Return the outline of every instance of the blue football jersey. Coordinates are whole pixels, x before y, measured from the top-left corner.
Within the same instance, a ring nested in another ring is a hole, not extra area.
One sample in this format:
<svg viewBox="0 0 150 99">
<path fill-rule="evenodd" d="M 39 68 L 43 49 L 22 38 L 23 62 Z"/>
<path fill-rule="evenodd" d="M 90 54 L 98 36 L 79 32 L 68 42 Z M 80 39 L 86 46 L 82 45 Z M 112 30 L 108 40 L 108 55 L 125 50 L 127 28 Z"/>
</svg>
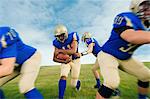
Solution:
<svg viewBox="0 0 150 99">
<path fill-rule="evenodd" d="M 5 39 L 7 43 L 8 43 L 6 48 L 2 48 L 0 52 L 0 59 L 14 57 L 16 57 L 16 63 L 21 65 L 22 64 L 28 59 L 35 53 L 36 49 L 27 45 L 23 43 L 18 34 L 15 30 L 10 28 L 11 27 L 0 27 L 0 36 L 5 36 Z"/>
<path fill-rule="evenodd" d="M 93 55 L 97 57 L 97 55 L 101 50 L 101 48 L 97 41 L 93 38 L 90 38 L 85 41 L 85 42 L 87 46 L 87 48 L 89 44 L 94 43 L 93 52 L 92 50 Z"/>
<path fill-rule="evenodd" d="M 18 33 L 16 33 L 14 29 L 10 29 L 9 27 L 0 27 L 0 39 L 1 41 L 5 41 L 7 45 L 5 46 L 8 46 L 12 44 L 17 41 L 19 37 L 18 38 Z"/>
<path fill-rule="evenodd" d="M 55 47 L 59 49 L 70 49 L 71 47 L 71 45 L 74 39 L 75 40 L 79 43 L 79 37 L 77 33 L 78 32 L 72 32 L 68 34 L 68 37 L 63 43 L 56 39 L 53 41 L 54 48 Z M 74 55 L 72 55 L 72 59 L 75 59 Z M 77 51 L 78 53 L 78 49 L 77 47 Z"/>
<path fill-rule="evenodd" d="M 0 41 L 0 52 L 2 48 L 2 43 Z M 0 37 L 0 39 L 1 39 L 1 38 Z"/>
<path fill-rule="evenodd" d="M 122 13 L 116 16 L 114 21 L 113 28 L 111 32 L 111 35 L 108 41 L 103 45 L 102 49 L 103 51 L 108 53 L 114 56 L 119 59 L 124 60 L 125 60 L 131 57 L 134 51 L 140 46 L 142 45 L 140 45 L 132 44 L 124 40 L 120 37 L 120 34 L 124 31 L 128 29 L 141 30 L 145 30 L 145 29 L 141 21 L 134 13 L 130 12 L 125 12 L 127 13 Z"/>
</svg>

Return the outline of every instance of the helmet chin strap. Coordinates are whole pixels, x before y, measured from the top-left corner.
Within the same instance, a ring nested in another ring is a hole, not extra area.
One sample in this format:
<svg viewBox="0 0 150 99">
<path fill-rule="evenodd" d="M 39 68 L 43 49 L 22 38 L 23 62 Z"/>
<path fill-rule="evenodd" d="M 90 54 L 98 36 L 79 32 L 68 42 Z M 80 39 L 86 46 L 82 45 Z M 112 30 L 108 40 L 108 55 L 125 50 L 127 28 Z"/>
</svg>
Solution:
<svg viewBox="0 0 150 99">
<path fill-rule="evenodd" d="M 65 41 L 65 37 L 63 41 L 58 38 L 57 39 L 57 40 L 63 43 Z"/>
</svg>

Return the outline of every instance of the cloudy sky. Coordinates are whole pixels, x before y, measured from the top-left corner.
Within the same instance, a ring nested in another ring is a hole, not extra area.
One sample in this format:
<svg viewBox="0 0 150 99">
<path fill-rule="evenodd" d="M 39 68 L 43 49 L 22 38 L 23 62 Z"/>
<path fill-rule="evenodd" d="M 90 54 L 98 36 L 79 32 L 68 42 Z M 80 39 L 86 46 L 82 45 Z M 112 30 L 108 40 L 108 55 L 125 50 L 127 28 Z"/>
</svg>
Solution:
<svg viewBox="0 0 150 99">
<path fill-rule="evenodd" d="M 87 31 L 91 32 L 94 37 L 98 40 L 101 45 L 105 44 L 104 43 L 108 38 L 109 37 L 112 25 L 113 19 L 117 13 L 119 13 L 123 11 L 129 11 L 128 8 L 129 8 L 130 0 L 1 0 L 0 3 L 0 26 L 10 26 L 16 29 L 20 34 L 20 35 L 24 42 L 35 47 L 41 52 L 43 56 L 42 65 L 52 65 L 56 64 L 56 63 L 52 61 L 53 54 L 53 50 L 52 41 L 54 40 L 53 33 L 53 28 L 54 28 L 56 24 L 64 24 L 68 27 L 68 31 L 72 32 L 73 31 L 78 32 L 80 37 L 85 31 Z M 138 59 L 144 61 L 150 61 L 150 46 L 148 45 L 144 45 L 135 52 L 134 56 Z M 86 56 L 82 57 L 82 63 L 95 63 L 95 58 L 91 55 Z M 83 51 L 86 49 L 84 44 L 80 43 L 79 47 L 79 51 Z M 92 58 L 88 58 L 88 56 L 90 57 Z"/>
</svg>

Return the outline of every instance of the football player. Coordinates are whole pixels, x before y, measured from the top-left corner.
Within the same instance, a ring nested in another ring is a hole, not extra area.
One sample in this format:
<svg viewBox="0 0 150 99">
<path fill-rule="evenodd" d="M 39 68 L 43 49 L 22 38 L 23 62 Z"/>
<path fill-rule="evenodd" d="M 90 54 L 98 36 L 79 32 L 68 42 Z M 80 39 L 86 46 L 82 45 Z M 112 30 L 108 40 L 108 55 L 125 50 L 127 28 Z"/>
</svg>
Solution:
<svg viewBox="0 0 150 99">
<path fill-rule="evenodd" d="M 57 25 L 54 32 L 55 34 L 56 39 L 53 41 L 54 49 L 55 47 L 53 60 L 56 62 L 62 63 L 61 66 L 61 71 L 60 78 L 58 86 L 59 86 L 59 99 L 63 99 L 65 90 L 66 88 L 66 80 L 70 71 L 71 71 L 71 86 L 75 88 L 77 89 L 75 90 L 80 90 L 80 80 L 78 80 L 79 75 L 80 71 L 80 58 L 78 52 L 78 48 L 79 38 L 77 33 L 76 32 L 72 32 L 68 34 L 68 30 L 67 30 L 66 26 L 62 25 Z M 66 54 L 70 56 L 70 58 L 64 59 L 66 60 L 62 59 L 59 59 L 57 56 L 62 53 L 65 55 Z"/>
<path fill-rule="evenodd" d="M 96 99 L 100 99 L 109 98 L 112 94 L 112 93 L 116 87 L 117 88 L 120 82 L 120 78 L 118 70 L 118 68 L 138 78 L 138 98 L 141 99 L 146 99 L 147 97 L 149 85 L 150 77 L 150 69 L 143 64 L 143 63 L 136 60 L 132 57 L 134 51 L 139 47 L 144 44 L 150 44 L 150 33 L 149 29 L 150 25 L 150 0 L 132 0 L 130 8 L 132 12 L 127 12 L 121 13 L 116 16 L 114 20 L 113 28 L 109 40 L 102 46 L 102 50 L 98 55 L 99 59 L 98 60 L 101 70 L 101 74 L 104 78 L 104 82 L 101 87 L 98 91 L 96 97 Z"/>
<path fill-rule="evenodd" d="M 35 87 L 34 84 L 39 72 L 40 66 L 41 56 L 39 52 L 34 48 L 23 43 L 18 34 L 15 30 L 9 27 L 0 27 L 0 85 L 1 87 L 9 81 L 20 75 L 19 85 L 20 93 L 24 94 L 25 98 L 28 99 L 43 99 L 43 97 L 40 93 Z M 0 90 L 0 99 L 4 99 L 4 94 L 2 90 Z"/>
<path fill-rule="evenodd" d="M 101 50 L 101 48 L 97 41 L 93 38 L 89 32 L 85 32 L 82 36 L 82 41 L 85 42 L 85 43 L 88 48 L 86 51 L 81 53 L 81 56 L 88 55 L 86 54 L 93 53 L 94 56 L 97 57 L 97 55 Z M 95 77 L 96 81 L 96 86 L 95 84 L 94 88 L 100 88 L 100 81 L 99 72 L 96 70 L 99 68 L 98 59 L 96 59 L 96 61 L 94 65 L 93 66 L 92 71 Z"/>
<path fill-rule="evenodd" d="M 98 54 L 101 50 L 101 48 L 98 42 L 95 38 L 93 38 L 89 32 L 85 32 L 82 36 L 82 41 L 85 42 L 86 46 L 87 44 L 88 49 L 84 52 L 81 53 L 80 56 L 83 56 L 88 54 L 91 53 L 96 57 L 96 61 L 94 65 L 93 66 L 92 70 L 96 80 L 96 86 L 95 84 L 94 88 L 98 88 L 99 89 L 101 85 L 100 84 L 100 79 L 99 72 L 96 70 L 99 68 L 98 57 L 97 56 Z M 113 96 L 120 96 L 120 91 L 117 87 L 117 89 L 115 89 L 114 93 L 113 91 Z"/>
</svg>

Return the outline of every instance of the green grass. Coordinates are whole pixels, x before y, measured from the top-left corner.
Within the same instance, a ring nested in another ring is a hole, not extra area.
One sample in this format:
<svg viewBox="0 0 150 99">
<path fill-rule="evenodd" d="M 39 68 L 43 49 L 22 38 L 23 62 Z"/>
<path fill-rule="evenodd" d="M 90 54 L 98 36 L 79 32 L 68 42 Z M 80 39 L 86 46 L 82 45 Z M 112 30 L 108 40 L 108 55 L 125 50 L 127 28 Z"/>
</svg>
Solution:
<svg viewBox="0 0 150 99">
<path fill-rule="evenodd" d="M 92 64 L 88 64 L 90 65 L 82 65 L 81 69 L 80 78 L 82 84 L 82 88 L 80 92 L 76 92 L 75 90 L 71 88 L 70 83 L 70 75 L 67 81 L 67 86 L 65 94 L 65 99 L 94 99 L 97 90 L 93 88 L 94 84 L 95 84 L 95 80 L 91 70 L 92 66 Z M 36 86 L 44 96 L 45 99 L 57 99 L 58 93 L 58 83 L 60 70 L 60 66 L 46 67 L 47 66 L 43 67 L 42 66 L 40 73 L 36 82 Z M 122 94 L 120 99 L 137 99 L 137 86 L 136 82 L 137 82 L 136 78 L 125 73 L 121 71 L 120 72 L 121 78 L 121 82 L 119 88 L 120 89 Z M 19 77 L 16 78 L 5 85 L 3 87 L 6 97 L 6 99 L 24 99 L 24 96 L 20 94 L 19 95 L 18 87 L 17 83 L 19 79 Z M 150 62 L 148 62 L 144 64 L 150 68 Z"/>
</svg>

